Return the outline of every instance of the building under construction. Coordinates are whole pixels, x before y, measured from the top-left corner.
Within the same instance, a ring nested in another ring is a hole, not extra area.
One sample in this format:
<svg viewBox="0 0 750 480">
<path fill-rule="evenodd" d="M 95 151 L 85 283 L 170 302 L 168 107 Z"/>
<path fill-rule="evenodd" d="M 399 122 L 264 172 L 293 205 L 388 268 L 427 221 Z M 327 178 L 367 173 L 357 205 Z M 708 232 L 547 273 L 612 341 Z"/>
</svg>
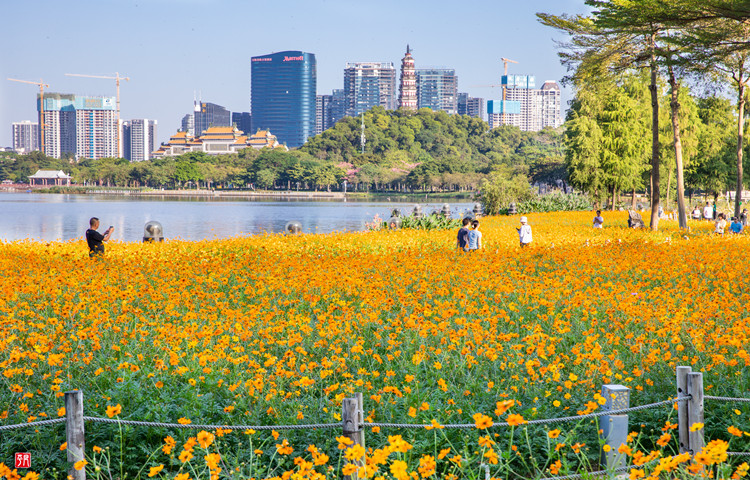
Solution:
<svg viewBox="0 0 750 480">
<path fill-rule="evenodd" d="M 54 158 L 60 158 L 66 154 L 71 154 L 77 159 L 89 158 L 94 159 L 119 156 L 118 139 L 118 124 L 115 97 L 97 97 L 55 93 L 44 93 L 43 106 L 39 94 L 37 98 L 37 109 L 45 123 L 44 136 L 44 154 Z"/>
</svg>

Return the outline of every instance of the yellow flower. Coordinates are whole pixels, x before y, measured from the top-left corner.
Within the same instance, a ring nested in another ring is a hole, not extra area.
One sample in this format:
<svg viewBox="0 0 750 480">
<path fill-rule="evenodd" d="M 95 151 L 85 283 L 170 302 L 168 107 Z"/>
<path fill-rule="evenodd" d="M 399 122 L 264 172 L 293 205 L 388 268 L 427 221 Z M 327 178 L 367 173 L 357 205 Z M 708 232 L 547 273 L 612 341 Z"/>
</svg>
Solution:
<svg viewBox="0 0 750 480">
<path fill-rule="evenodd" d="M 690 426 L 690 430 L 691 432 L 695 432 L 699 430 L 703 429 L 704 425 L 703 423 L 697 422 Z"/>
<path fill-rule="evenodd" d="M 190 424 L 192 423 L 190 419 L 183 417 L 179 419 L 178 418 L 178 423 L 183 424 Z"/>
<path fill-rule="evenodd" d="M 153 477 L 157 475 L 164 467 L 163 463 L 159 465 L 154 467 L 151 467 L 149 472 L 148 477 Z"/>
<path fill-rule="evenodd" d="M 485 429 L 490 427 L 494 424 L 491 418 L 481 413 L 477 413 L 472 416 L 475 421 L 475 425 L 477 429 Z"/>
<path fill-rule="evenodd" d="M 110 418 L 120 414 L 122 408 L 120 404 L 115 405 L 117 406 L 107 406 L 106 413 L 106 415 Z"/>
<path fill-rule="evenodd" d="M 512 414 L 508 415 L 507 420 L 508 424 L 512 426 L 517 426 L 526 423 L 526 420 L 519 414 Z"/>
<path fill-rule="evenodd" d="M 74 469 L 79 471 L 83 469 L 88 463 L 86 460 L 80 460 L 80 461 L 74 463 Z"/>
<path fill-rule="evenodd" d="M 391 464 L 390 469 L 391 474 L 398 480 L 405 480 L 409 478 L 409 476 L 407 473 L 407 463 L 401 460 L 396 460 Z"/>
<path fill-rule="evenodd" d="M 193 454 L 189 451 L 187 450 L 183 450 L 179 456 L 179 460 L 183 463 L 187 462 L 193 458 Z"/>
<path fill-rule="evenodd" d="M 553 430 L 549 430 L 547 434 L 549 438 L 553 439 L 558 438 L 561 432 L 559 429 L 555 429 Z"/>
<path fill-rule="evenodd" d="M 209 447 L 213 443 L 214 439 L 214 435 L 206 431 L 202 430 L 197 434 L 197 441 L 201 448 L 205 449 Z"/>
<path fill-rule="evenodd" d="M 176 475 L 174 479 L 175 480 L 190 480 L 190 477 L 188 473 L 181 473 L 177 475 Z"/>
<path fill-rule="evenodd" d="M 60 451 L 63 451 L 67 449 L 67 442 L 63 442 L 59 447 Z"/>
</svg>

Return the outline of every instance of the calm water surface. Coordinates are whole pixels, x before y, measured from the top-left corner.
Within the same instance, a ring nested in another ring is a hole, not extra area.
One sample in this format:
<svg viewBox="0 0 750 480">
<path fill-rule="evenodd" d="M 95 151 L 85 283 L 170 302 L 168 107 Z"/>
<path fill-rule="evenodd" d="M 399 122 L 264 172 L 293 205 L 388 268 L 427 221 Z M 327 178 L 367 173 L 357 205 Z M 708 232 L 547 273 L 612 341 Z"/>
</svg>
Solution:
<svg viewBox="0 0 750 480">
<path fill-rule="evenodd" d="M 116 227 L 112 239 L 130 242 L 142 240 L 145 222 L 157 220 L 163 225 L 165 237 L 195 240 L 229 237 L 252 234 L 281 232 L 288 221 L 300 221 L 304 233 L 327 233 L 335 231 L 361 231 L 377 214 L 383 219 L 389 218 L 392 208 L 400 208 L 406 215 L 412 211 L 415 203 L 395 202 L 346 201 L 341 200 L 321 201 L 292 200 L 266 201 L 254 199 L 179 199 L 172 197 L 152 198 L 115 196 L 17 193 L 0 193 L 0 241 L 29 240 L 66 240 L 83 237 L 90 217 L 95 216 L 101 219 L 100 233 L 110 225 Z M 450 203 L 453 216 L 457 217 L 473 207 L 473 202 Z M 443 202 L 435 203 L 420 203 L 425 214 L 440 209 Z"/>
</svg>

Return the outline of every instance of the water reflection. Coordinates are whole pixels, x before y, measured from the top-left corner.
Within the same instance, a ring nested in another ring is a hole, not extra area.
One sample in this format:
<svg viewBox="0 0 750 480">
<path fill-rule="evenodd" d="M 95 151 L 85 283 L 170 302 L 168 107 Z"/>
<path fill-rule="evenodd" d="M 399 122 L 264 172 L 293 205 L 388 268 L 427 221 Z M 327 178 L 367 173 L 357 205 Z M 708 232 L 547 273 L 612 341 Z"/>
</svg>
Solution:
<svg viewBox="0 0 750 480">
<path fill-rule="evenodd" d="M 66 240 L 83 237 L 90 217 L 96 216 L 101 220 L 100 232 L 112 225 L 116 229 L 111 238 L 122 241 L 141 241 L 145 224 L 153 219 L 163 224 L 165 238 L 180 238 L 188 240 L 223 238 L 242 235 L 281 232 L 288 221 L 295 220 L 300 221 L 304 233 L 327 233 L 335 231 L 360 231 L 378 214 L 382 220 L 389 218 L 393 208 L 400 208 L 404 214 L 411 214 L 414 202 L 387 202 L 328 200 L 305 201 L 297 199 L 265 200 L 238 198 L 179 198 L 167 197 L 143 198 L 112 196 L 12 193 L 0 193 L 0 240 L 9 241 L 25 239 L 44 240 Z M 472 202 L 450 203 L 454 218 L 472 208 Z M 420 203 L 423 212 L 439 211 L 444 202 Z"/>
</svg>

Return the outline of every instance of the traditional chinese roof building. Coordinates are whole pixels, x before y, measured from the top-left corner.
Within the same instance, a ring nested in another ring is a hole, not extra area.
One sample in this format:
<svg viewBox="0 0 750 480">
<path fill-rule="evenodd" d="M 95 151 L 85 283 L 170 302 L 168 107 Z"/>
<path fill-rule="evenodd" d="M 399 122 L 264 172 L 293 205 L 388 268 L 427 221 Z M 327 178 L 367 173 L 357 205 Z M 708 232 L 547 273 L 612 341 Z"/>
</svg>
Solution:
<svg viewBox="0 0 750 480">
<path fill-rule="evenodd" d="M 214 155 L 218 154 L 235 153 L 245 148 L 252 148 L 259 149 L 267 147 L 272 148 L 283 148 L 287 150 L 286 146 L 280 146 L 276 136 L 265 130 L 248 137 L 245 133 L 235 127 L 210 127 L 199 137 L 194 137 L 185 132 L 178 132 L 170 138 L 169 142 L 163 145 L 154 153 L 155 157 L 173 156 L 191 152 L 203 152 Z"/>
<path fill-rule="evenodd" d="M 36 174 L 28 176 L 30 185 L 47 186 L 69 186 L 71 177 L 62 171 L 42 170 L 37 170 Z"/>
</svg>

